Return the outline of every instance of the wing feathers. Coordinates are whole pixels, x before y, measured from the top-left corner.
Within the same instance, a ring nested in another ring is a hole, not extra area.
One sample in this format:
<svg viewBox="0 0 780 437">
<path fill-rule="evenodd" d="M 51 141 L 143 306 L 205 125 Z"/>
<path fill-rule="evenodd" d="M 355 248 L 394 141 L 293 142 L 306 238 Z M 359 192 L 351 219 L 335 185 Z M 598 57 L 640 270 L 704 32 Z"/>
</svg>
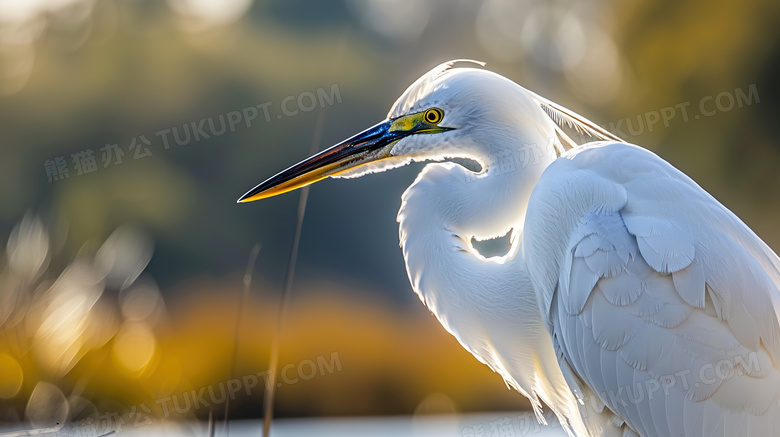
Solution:
<svg viewBox="0 0 780 437">
<path fill-rule="evenodd" d="M 698 308 L 703 308 L 705 304 L 705 279 L 704 272 L 699 263 L 694 260 L 685 268 L 677 271 L 672 274 L 673 281 L 678 294 L 688 305 Z"/>
<path fill-rule="evenodd" d="M 597 285 L 598 290 L 604 295 L 608 301 L 614 305 L 621 306 L 629 305 L 636 301 L 641 295 L 645 289 L 645 283 L 638 277 L 629 271 L 624 274 L 601 278 Z"/>
<path fill-rule="evenodd" d="M 718 293 L 718 287 L 739 283 L 761 288 L 760 280 L 738 277 L 720 277 L 704 269 L 689 235 L 671 221 L 643 216 L 602 213 L 587 215 L 578 226 L 562 268 L 569 280 L 561 282 L 557 295 L 567 314 L 557 326 L 566 327 L 562 334 L 566 344 L 564 359 L 573 361 L 573 368 L 614 412 L 646 436 L 676 435 L 687 429 L 694 435 L 733 435 L 733 430 L 744 430 L 747 424 L 736 412 L 757 415 L 751 426 L 761 428 L 763 414 L 780 403 L 780 385 L 780 375 L 769 355 L 762 347 L 758 322 L 741 300 L 733 301 L 731 293 Z M 715 285 L 707 284 L 710 277 Z"/>
<path fill-rule="evenodd" d="M 606 407 L 600 414 L 612 412 L 618 417 L 612 422 L 626 432 L 645 436 L 684 436 L 780 435 L 780 322 L 780 259 L 737 218 L 683 174 L 650 152 L 631 145 L 606 143 L 583 146 L 568 152 L 549 167 L 534 190 L 527 214 L 522 247 L 530 270 L 541 272 L 533 278 L 549 328 L 559 344 L 559 359 L 582 381 L 583 393 L 593 390 Z M 548 105 L 546 110 L 559 123 L 567 122 L 566 113 Z"/>
<path fill-rule="evenodd" d="M 660 273 L 669 273 L 676 272 L 688 266 L 693 262 L 695 251 L 693 243 L 686 234 L 671 222 L 656 218 L 631 215 L 625 214 L 623 218 L 627 228 L 637 239 L 637 244 L 642 255 L 651 267 Z"/>
</svg>

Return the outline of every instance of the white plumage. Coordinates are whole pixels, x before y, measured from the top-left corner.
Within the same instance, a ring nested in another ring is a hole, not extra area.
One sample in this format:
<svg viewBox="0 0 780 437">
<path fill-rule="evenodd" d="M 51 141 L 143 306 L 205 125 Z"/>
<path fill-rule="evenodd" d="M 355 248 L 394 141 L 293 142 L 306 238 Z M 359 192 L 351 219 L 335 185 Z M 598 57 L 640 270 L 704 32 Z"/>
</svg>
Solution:
<svg viewBox="0 0 780 437">
<path fill-rule="evenodd" d="M 365 161 L 342 161 L 341 176 L 358 176 L 403 165 L 412 160 L 443 160 L 454 157 L 474 159 L 484 167 L 478 175 L 452 162 L 428 164 L 405 193 L 398 216 L 401 243 L 411 286 L 449 332 L 480 361 L 485 363 L 530 400 L 538 414 L 545 405 L 555 413 L 571 436 L 780 436 L 780 327 L 778 323 L 780 258 L 737 217 L 684 174 L 648 150 L 627 144 L 580 116 L 484 69 L 454 68 L 450 62 L 432 70 L 407 89 L 390 111 L 387 123 L 437 107 L 444 113 L 437 132 L 416 129 L 401 138 L 389 128 L 390 144 Z M 503 257 L 485 259 L 471 246 L 471 240 L 501 236 L 512 229 L 511 251 Z M 602 141 L 575 147 L 559 126 L 566 122 Z M 299 176 L 282 172 L 273 184 Z M 288 170 L 308 166 L 319 155 Z"/>
</svg>

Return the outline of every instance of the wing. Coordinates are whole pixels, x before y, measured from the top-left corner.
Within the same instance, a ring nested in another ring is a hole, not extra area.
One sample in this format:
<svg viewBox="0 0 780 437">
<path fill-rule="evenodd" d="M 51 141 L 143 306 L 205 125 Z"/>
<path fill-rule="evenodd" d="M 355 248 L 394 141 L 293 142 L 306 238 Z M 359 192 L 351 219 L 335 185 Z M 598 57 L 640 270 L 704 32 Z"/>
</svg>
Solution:
<svg viewBox="0 0 780 437">
<path fill-rule="evenodd" d="M 591 415 L 604 405 L 631 429 L 643 436 L 699 436 L 780 435 L 780 360 L 780 328 L 778 324 L 780 260 L 745 224 L 678 170 L 645 149 L 622 144 L 602 144 L 575 151 L 556 161 L 543 178 L 532 196 L 526 227 L 528 260 L 537 259 L 535 271 L 544 273 L 534 282 L 542 296 L 542 307 L 563 367 L 570 366 L 577 380 L 569 384 L 585 398 L 585 411 L 592 404 Z M 537 235 L 563 235 L 558 242 L 544 244 Z M 558 253 L 557 259 L 544 258 L 543 252 Z"/>
</svg>

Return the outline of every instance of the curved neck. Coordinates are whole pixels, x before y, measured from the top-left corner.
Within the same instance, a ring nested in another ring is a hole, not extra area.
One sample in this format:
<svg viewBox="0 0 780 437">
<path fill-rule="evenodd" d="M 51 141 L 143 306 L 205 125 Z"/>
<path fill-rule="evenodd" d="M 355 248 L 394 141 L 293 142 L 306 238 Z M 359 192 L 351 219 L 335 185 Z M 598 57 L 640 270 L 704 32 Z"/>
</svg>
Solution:
<svg viewBox="0 0 780 437">
<path fill-rule="evenodd" d="M 480 240 L 501 236 L 513 229 L 512 248 L 504 259 L 516 258 L 519 245 L 515 237 L 521 235 L 528 202 L 532 191 L 545 169 L 556 159 L 554 130 L 538 129 L 535 136 L 527 137 L 529 130 L 522 132 L 507 132 L 499 137 L 520 139 L 499 144 L 495 142 L 472 144 L 454 144 L 450 154 L 478 161 L 483 167 L 481 173 L 474 173 L 462 166 L 451 162 L 428 164 L 402 196 L 403 202 L 398 214 L 401 244 L 411 282 L 421 299 L 438 314 L 445 315 L 431 306 L 438 293 L 448 293 L 450 299 L 458 299 L 458 294 L 432 288 L 426 289 L 418 286 L 419 279 L 424 273 L 434 274 L 432 258 L 449 262 L 477 262 L 476 278 L 482 273 L 478 270 L 487 262 L 471 245 L 472 237 Z M 449 277 L 441 277 L 444 283 L 449 282 Z"/>
<path fill-rule="evenodd" d="M 503 377 L 507 383 L 528 397 L 537 412 L 541 412 L 541 401 L 567 417 L 578 418 L 576 402 L 561 372 L 550 338 L 538 309 L 536 294 L 529 278 L 519 243 L 527 203 L 532 190 L 545 168 L 556 156 L 550 144 L 550 150 L 540 149 L 531 151 L 523 146 L 518 147 L 516 158 L 491 155 L 478 157 L 487 169 L 477 176 L 460 165 L 449 163 L 428 164 L 405 194 L 398 216 L 401 244 L 410 281 L 415 291 L 448 331 L 469 351 Z M 484 238 L 503 234 L 514 227 L 512 250 L 505 257 L 485 259 L 471 245 L 471 237 Z"/>
</svg>

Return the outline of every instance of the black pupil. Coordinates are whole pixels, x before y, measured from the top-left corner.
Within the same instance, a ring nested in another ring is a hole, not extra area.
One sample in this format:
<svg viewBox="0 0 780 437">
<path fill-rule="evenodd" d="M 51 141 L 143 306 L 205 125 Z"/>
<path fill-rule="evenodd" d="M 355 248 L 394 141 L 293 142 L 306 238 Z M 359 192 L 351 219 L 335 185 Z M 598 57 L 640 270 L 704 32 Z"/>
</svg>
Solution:
<svg viewBox="0 0 780 437">
<path fill-rule="evenodd" d="M 437 118 L 437 115 L 432 111 L 428 113 L 428 120 L 431 122 L 435 122 Z"/>
</svg>

